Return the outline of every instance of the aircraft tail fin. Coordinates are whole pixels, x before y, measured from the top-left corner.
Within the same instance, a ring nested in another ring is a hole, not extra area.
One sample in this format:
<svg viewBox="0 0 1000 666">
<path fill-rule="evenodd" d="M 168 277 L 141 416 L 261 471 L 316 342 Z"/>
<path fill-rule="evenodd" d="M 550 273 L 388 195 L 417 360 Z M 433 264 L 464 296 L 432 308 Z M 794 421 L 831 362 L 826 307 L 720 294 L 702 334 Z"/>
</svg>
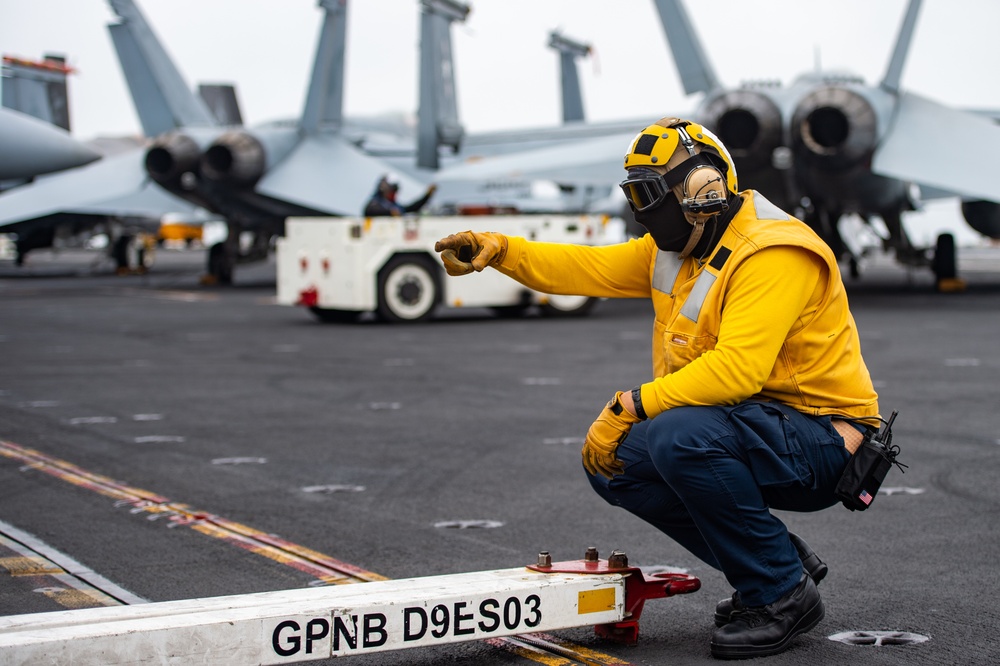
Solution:
<svg viewBox="0 0 1000 666">
<path fill-rule="evenodd" d="M 464 136 L 464 129 L 459 121 L 450 30 L 451 23 L 455 21 L 465 21 L 470 11 L 469 5 L 453 0 L 421 0 L 422 9 L 420 43 L 420 81 L 419 88 L 417 165 L 424 168 L 435 169 L 439 168 L 438 147 L 442 145 L 448 146 L 457 151 Z"/>
<path fill-rule="evenodd" d="M 576 63 L 576 58 L 590 55 L 592 46 L 566 38 L 557 32 L 551 32 L 549 46 L 558 51 L 560 55 L 560 67 L 563 122 L 583 121 L 585 117 L 580 83 Z"/>
<path fill-rule="evenodd" d="M 880 85 L 884 89 L 890 92 L 898 92 L 903 68 L 908 52 L 920 8 L 921 0 L 910 0 L 886 73 Z"/>
<path fill-rule="evenodd" d="M 107 0 L 121 21 L 108 26 L 145 135 L 152 136 L 187 126 L 213 126 L 217 124 L 205 104 L 188 86 L 133 0 Z"/>
<path fill-rule="evenodd" d="M 70 119 L 67 86 L 67 77 L 73 70 L 66 66 L 64 57 L 47 53 L 40 62 L 26 60 L 9 56 L 3 56 L 2 76 L 3 80 L 2 93 L 2 106 L 29 115 L 70 131 Z"/>
<path fill-rule="evenodd" d="M 709 92 L 720 87 L 719 82 L 693 27 L 687 13 L 679 0 L 655 0 L 655 4 L 660 16 L 661 22 L 679 74 L 686 93 Z"/>
<path fill-rule="evenodd" d="M 199 84 L 198 93 L 201 98 L 208 108 L 212 115 L 220 125 L 233 126 L 241 126 L 243 122 L 239 104 L 234 86 L 230 84 Z"/>
<path fill-rule="evenodd" d="M 319 6 L 324 9 L 325 15 L 316 51 L 312 73 L 300 124 L 303 131 L 308 135 L 316 134 L 322 126 L 340 126 L 343 119 L 344 75 L 346 42 L 347 0 L 319 0 Z"/>
</svg>

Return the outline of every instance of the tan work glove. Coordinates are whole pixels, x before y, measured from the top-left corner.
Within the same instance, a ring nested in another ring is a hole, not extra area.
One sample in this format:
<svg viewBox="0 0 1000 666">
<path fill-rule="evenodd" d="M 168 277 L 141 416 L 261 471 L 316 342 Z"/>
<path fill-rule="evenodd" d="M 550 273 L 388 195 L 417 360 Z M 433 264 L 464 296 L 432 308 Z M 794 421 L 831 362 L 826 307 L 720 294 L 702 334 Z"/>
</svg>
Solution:
<svg viewBox="0 0 1000 666">
<path fill-rule="evenodd" d="M 588 473 L 595 475 L 600 474 L 610 479 L 615 475 L 624 473 L 624 466 L 616 457 L 616 451 L 621 442 L 626 438 L 632 426 L 641 420 L 621 405 L 620 399 L 623 392 L 619 391 L 605 407 L 597 419 L 591 426 L 586 436 L 582 452 L 583 464 Z"/>
<path fill-rule="evenodd" d="M 480 232 L 464 231 L 439 240 L 435 245 L 435 251 L 440 252 L 447 274 L 453 276 L 459 276 L 481 271 L 490 265 L 497 265 L 503 261 L 508 248 L 508 238 L 502 234 L 494 232 Z"/>
</svg>

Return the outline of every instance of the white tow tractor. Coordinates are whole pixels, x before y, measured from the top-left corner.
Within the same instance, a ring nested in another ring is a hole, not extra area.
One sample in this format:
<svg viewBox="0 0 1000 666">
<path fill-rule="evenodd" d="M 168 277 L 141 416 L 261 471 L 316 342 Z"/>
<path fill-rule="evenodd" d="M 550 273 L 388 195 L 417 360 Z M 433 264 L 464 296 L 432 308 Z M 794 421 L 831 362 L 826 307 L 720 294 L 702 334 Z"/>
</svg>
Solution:
<svg viewBox="0 0 1000 666">
<path fill-rule="evenodd" d="M 431 216 L 362 218 L 288 218 L 284 235 L 277 243 L 277 303 L 284 305 L 305 306 L 321 321 L 350 321 L 369 311 L 388 321 L 416 321 L 430 318 L 438 306 L 491 308 L 503 315 L 519 315 L 534 305 L 550 316 L 577 316 L 587 314 L 597 299 L 580 296 L 552 295 L 534 292 L 492 269 L 460 278 L 448 277 L 433 244 L 449 234 L 466 230 L 493 231 L 538 241 L 601 245 L 625 241 L 624 226 L 621 220 L 603 215 L 539 215 Z"/>
</svg>

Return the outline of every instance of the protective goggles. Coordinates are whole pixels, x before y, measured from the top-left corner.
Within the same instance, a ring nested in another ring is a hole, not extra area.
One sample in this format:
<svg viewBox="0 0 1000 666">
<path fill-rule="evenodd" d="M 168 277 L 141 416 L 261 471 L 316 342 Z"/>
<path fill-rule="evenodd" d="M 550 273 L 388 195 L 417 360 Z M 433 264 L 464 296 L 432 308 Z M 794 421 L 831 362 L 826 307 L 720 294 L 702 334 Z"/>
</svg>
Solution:
<svg viewBox="0 0 1000 666">
<path fill-rule="evenodd" d="M 667 184 L 665 175 L 660 174 L 653 170 L 639 167 L 630 169 L 628 177 L 620 183 L 621 187 L 630 206 L 636 212 L 644 211 L 655 207 L 662 203 L 667 196 L 673 196 L 670 185 Z"/>
<path fill-rule="evenodd" d="M 664 174 L 645 167 L 633 167 L 628 170 L 628 177 L 619 184 L 634 212 L 641 212 L 655 207 L 662 203 L 667 196 L 672 194 L 672 188 L 677 185 L 683 183 L 688 174 L 695 168 L 702 165 L 718 168 L 725 168 L 725 163 L 709 153 L 703 152 L 691 157 Z"/>
</svg>

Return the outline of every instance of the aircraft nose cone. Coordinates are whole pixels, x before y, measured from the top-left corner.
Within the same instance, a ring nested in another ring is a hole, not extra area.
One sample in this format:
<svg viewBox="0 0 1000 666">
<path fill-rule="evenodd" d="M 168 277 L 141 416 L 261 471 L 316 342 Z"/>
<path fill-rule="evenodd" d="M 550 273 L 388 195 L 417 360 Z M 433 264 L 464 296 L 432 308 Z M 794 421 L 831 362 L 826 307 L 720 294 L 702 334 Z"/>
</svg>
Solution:
<svg viewBox="0 0 1000 666">
<path fill-rule="evenodd" d="M 22 113 L 3 108 L 0 112 L 0 179 L 26 178 L 84 165 L 99 159 L 102 155 L 77 140 L 60 128 Z"/>
</svg>

